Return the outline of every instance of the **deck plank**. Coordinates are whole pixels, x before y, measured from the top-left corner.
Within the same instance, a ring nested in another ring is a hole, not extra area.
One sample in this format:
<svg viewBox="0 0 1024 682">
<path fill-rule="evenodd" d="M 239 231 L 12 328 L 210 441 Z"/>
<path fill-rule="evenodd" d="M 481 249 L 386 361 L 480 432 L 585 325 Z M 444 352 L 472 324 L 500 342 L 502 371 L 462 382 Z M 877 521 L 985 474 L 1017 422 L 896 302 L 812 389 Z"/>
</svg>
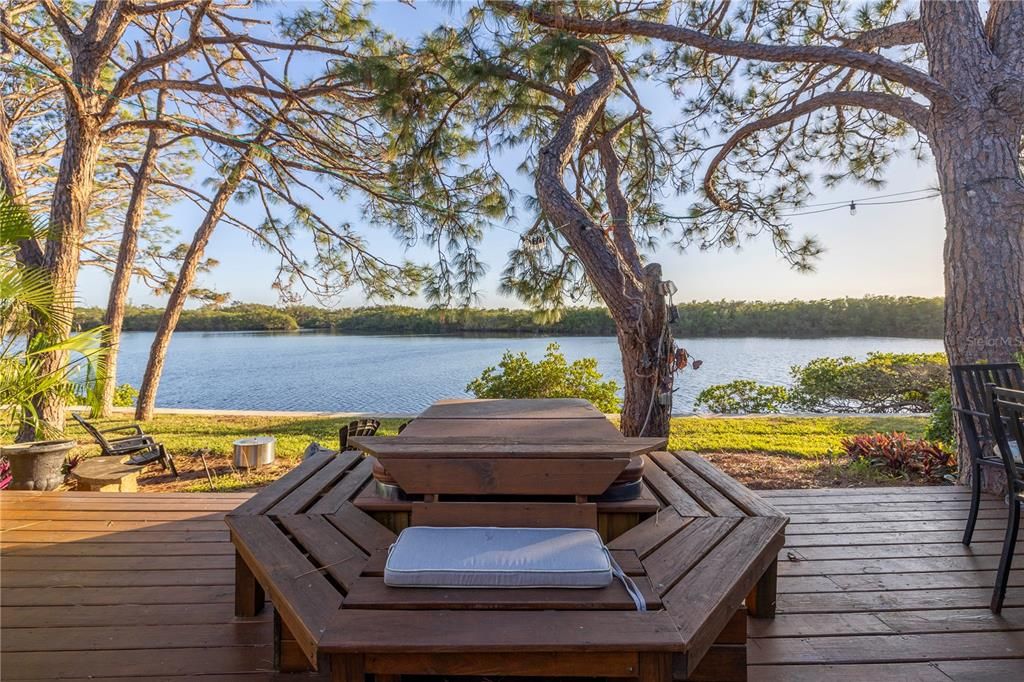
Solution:
<svg viewBox="0 0 1024 682">
<path fill-rule="evenodd" d="M 844 682 L 848 680 L 940 682 L 990 682 L 1024 678 L 1024 542 L 1017 546 L 1018 560 L 1002 615 L 994 617 L 987 608 L 1002 538 L 1005 507 L 996 497 L 985 498 L 975 541 L 967 548 L 958 541 L 970 498 L 962 488 L 905 488 L 758 491 L 769 503 L 793 518 L 780 557 L 778 615 L 774 621 L 749 619 L 749 682 Z M 211 682 L 288 680 L 272 672 L 269 609 L 253 620 L 233 618 L 232 549 L 225 530 L 177 530 L 184 525 L 218 521 L 247 495 L 187 494 L 4 493 L 0 497 L 5 528 L 41 520 L 44 525 L 0 533 L 4 680 L 175 680 L 200 675 Z M 646 561 L 688 525 L 674 510 L 664 510 L 611 544 L 634 549 Z M 395 536 L 377 524 L 343 525 L 359 551 L 373 553 L 387 547 Z M 55 530 L 53 523 L 115 522 L 101 530 Z M 303 484 L 292 477 L 281 497 Z M 404 626 L 401 612 L 395 612 L 396 632 Z M 430 623 L 424 623 L 423 638 L 430 638 Z M 656 633 L 637 633 L 637 637 L 658 638 Z"/>
</svg>

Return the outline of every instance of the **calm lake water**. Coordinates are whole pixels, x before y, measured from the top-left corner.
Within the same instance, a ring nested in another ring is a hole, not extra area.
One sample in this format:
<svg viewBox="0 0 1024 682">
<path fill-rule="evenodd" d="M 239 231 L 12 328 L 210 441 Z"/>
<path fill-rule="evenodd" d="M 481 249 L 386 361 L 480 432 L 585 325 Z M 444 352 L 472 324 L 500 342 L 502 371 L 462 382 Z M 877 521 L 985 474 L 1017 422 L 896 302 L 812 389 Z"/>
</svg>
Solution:
<svg viewBox="0 0 1024 682">
<path fill-rule="evenodd" d="M 465 385 L 486 367 L 497 363 L 504 350 L 525 351 L 533 359 L 539 359 L 550 341 L 558 342 L 567 358 L 596 357 L 602 373 L 622 385 L 622 368 L 614 337 L 461 337 L 439 336 L 354 336 L 319 333 L 219 333 L 183 332 L 174 334 L 157 399 L 157 406 L 225 409 L 328 411 L 419 412 L 437 399 L 465 395 Z M 862 359 L 870 351 L 903 352 L 941 352 L 942 340 L 872 337 L 816 339 L 712 338 L 678 342 L 705 363 L 699 371 L 686 370 L 677 378 L 676 412 L 691 411 L 695 396 L 707 386 L 743 378 L 784 385 L 789 382 L 789 367 L 818 357 L 851 355 Z M 153 334 L 140 332 L 123 334 L 118 383 L 140 384 Z"/>
</svg>

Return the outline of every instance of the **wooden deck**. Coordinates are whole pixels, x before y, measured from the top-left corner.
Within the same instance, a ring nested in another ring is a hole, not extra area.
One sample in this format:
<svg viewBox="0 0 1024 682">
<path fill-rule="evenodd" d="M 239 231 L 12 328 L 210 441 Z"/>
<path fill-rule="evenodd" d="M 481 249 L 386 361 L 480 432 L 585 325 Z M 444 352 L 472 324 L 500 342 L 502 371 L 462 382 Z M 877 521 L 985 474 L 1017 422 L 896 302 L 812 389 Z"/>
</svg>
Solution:
<svg viewBox="0 0 1024 682">
<path fill-rule="evenodd" d="M 244 495 L 128 494 L 76 493 L 40 494 L 0 492 L 0 627 L 0 677 L 4 679 L 170 679 L 201 674 L 210 682 L 309 678 L 272 674 L 271 617 L 239 622 L 233 616 L 233 549 L 222 516 L 248 496 Z M 1004 526 L 1005 507 L 993 498 L 984 501 L 973 547 L 964 549 L 958 542 L 967 512 L 968 492 L 951 488 L 894 488 L 886 489 L 774 491 L 762 493 L 792 517 L 779 571 L 779 616 L 773 621 L 748 620 L 750 680 L 982 681 L 1024 679 L 1024 556 L 1012 575 L 1003 616 L 994 617 L 986 610 Z"/>
</svg>

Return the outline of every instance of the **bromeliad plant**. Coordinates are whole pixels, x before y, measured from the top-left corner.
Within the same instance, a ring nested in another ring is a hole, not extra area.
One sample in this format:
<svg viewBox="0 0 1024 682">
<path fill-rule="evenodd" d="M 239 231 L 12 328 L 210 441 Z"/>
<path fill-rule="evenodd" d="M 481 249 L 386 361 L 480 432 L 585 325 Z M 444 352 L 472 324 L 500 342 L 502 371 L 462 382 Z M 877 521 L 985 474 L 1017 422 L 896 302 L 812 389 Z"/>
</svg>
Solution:
<svg viewBox="0 0 1024 682">
<path fill-rule="evenodd" d="M 51 428 L 42 421 L 34 405 L 34 399 L 47 392 L 72 390 L 72 386 L 82 374 L 95 377 L 102 370 L 100 342 L 104 329 L 97 328 L 71 336 L 61 342 L 51 342 L 47 330 L 61 321 L 63 315 L 71 315 L 72 306 L 56 299 L 46 270 L 24 264 L 18 260 L 19 244 L 26 240 L 42 240 L 46 229 L 33 220 L 26 209 L 4 195 L 0 195 L 0 435 L 19 429 L 24 439 L 53 435 Z M 55 370 L 44 369 L 39 357 L 54 350 L 66 354 L 68 360 Z"/>
<path fill-rule="evenodd" d="M 855 436 L 841 441 L 845 451 L 854 458 L 866 461 L 890 475 L 904 478 L 921 477 L 930 481 L 941 481 L 955 469 L 955 454 L 944 450 L 939 443 L 909 438 L 907 434 L 894 432 L 890 434 L 881 433 Z"/>
</svg>

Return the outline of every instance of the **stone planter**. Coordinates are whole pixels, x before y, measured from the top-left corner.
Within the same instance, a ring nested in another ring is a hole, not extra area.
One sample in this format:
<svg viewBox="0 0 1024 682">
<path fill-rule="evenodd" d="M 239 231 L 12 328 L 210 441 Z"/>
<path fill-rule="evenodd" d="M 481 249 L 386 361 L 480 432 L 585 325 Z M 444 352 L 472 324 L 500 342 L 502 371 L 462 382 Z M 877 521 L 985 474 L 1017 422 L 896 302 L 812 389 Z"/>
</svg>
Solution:
<svg viewBox="0 0 1024 682">
<path fill-rule="evenodd" d="M 68 452 L 76 445 L 76 440 L 56 440 L 54 441 L 40 441 L 3 446 L 0 451 L 10 461 L 12 478 L 9 489 L 20 490 L 53 490 L 62 484 L 64 479 L 62 468 Z"/>
</svg>

